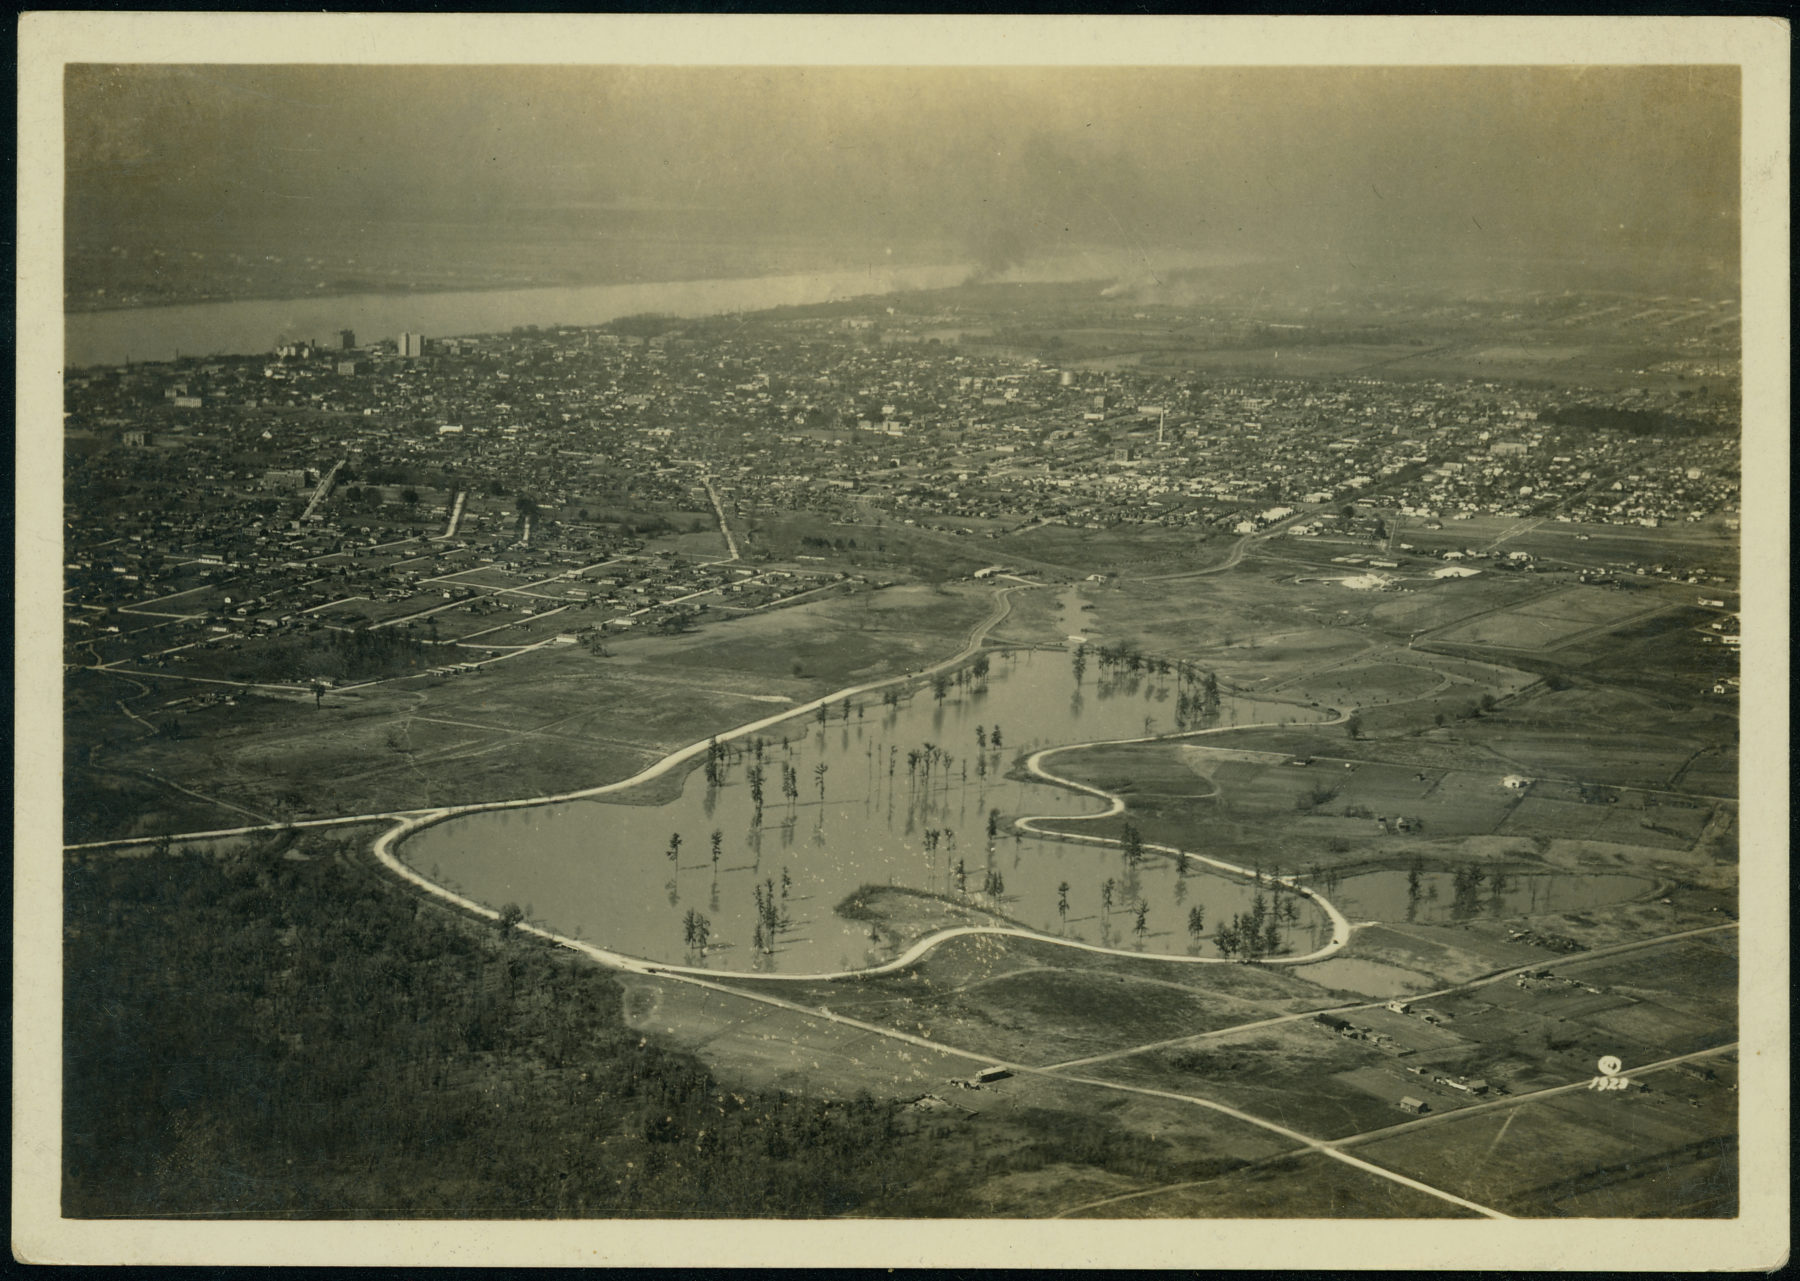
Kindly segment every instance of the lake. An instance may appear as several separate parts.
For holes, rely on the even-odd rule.
[[[529,904],[528,917],[559,933],[642,959],[734,970],[816,974],[872,967],[894,959],[899,950],[872,939],[870,925],[837,915],[836,906],[862,885],[901,886],[985,907],[1033,930],[1106,946],[1177,955],[1217,955],[1210,940],[1196,942],[1186,929],[1191,908],[1203,907],[1207,929],[1250,908],[1255,889],[1248,881],[1195,867],[1178,876],[1173,860],[1151,853],[1133,870],[1120,850],[1012,834],[1013,815],[1096,814],[1104,803],[1049,784],[1004,777],[1016,759],[1045,746],[1143,735],[1147,716],[1160,732],[1172,729],[1177,690],[1172,676],[1101,681],[1090,669],[1077,693],[1069,657],[1056,651],[993,653],[987,679],[951,688],[940,702],[926,686],[888,708],[876,692],[854,699],[848,720],[834,703],[823,726],[812,714],[761,733],[764,801],[759,823],[748,778],[759,757],[752,741],[739,741],[716,787],[696,768],[675,801],[648,806],[595,798],[459,816],[409,836],[396,851],[408,865],[434,881],[487,905]],[[1316,720],[1321,713],[1288,703],[1227,698],[1218,724]],[[1297,916],[1285,929],[1295,955],[1329,943],[1331,928],[1308,899],[1290,894]],[[755,951],[759,886],[787,919],[771,955]],[[707,917],[711,945],[703,956],[687,946],[684,927],[690,909]],[[929,745],[941,755],[929,766],[909,758]],[[986,824],[995,810],[1001,817],[998,835],[990,841]],[[1137,902],[1146,904],[1146,930],[1135,930]],[[999,896],[986,894],[990,873],[1003,878]],[[798,795],[783,795],[790,770]],[[1066,881],[1068,914],[1058,909]]]

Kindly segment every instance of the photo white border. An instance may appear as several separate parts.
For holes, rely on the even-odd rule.
[[[1168,1267],[1770,1270],[1788,1254],[1788,284],[1789,24],[1773,18],[1253,17],[1215,18],[612,15],[389,15],[37,12],[20,17],[16,456],[13,1250],[30,1262],[209,1264],[516,1265]],[[70,62],[599,63],[662,65],[1334,65],[1735,64],[1743,68],[1743,231],[1744,397],[1741,982],[1741,1215],[1733,1221],[1609,1220],[1476,1222],[1295,1220],[813,1222],[699,1221],[239,1223],[63,1220],[59,1217],[61,880],[62,70]]]

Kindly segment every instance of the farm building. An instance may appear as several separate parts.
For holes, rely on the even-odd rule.
[[[1008,1078],[1013,1074],[1010,1069],[997,1065],[987,1067],[980,1070],[975,1074],[974,1079],[978,1084],[984,1084]]]
[[[1429,1105],[1423,1101],[1410,1096],[1406,1096],[1399,1100],[1398,1106],[1403,1111],[1416,1115],[1423,1115],[1429,1111]]]

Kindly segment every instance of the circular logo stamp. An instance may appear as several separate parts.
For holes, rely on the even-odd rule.
[[[1616,1077],[1622,1070],[1622,1061],[1616,1056],[1609,1055],[1601,1058],[1598,1062],[1598,1068],[1601,1074],[1608,1077]]]

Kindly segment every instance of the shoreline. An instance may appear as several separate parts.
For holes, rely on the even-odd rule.
[[[779,279],[800,275],[833,275],[861,270],[856,263],[847,263],[806,269],[743,275],[720,275],[710,272],[660,274],[654,278],[597,275],[571,279],[544,280],[526,277],[475,284],[446,284],[420,285],[403,282],[366,282],[353,289],[302,290],[277,287],[251,289],[226,295],[150,299],[123,303],[70,301],[65,287],[62,314],[65,318],[101,315],[126,315],[183,308],[259,304],[327,302],[360,297],[430,297],[449,294],[468,294],[691,285],[699,282]],[[935,269],[956,265],[921,260],[917,263],[883,263],[883,270]]]
[[[620,971],[692,980],[759,979],[787,982],[855,980],[906,970],[945,941],[969,935],[1009,936],[1095,953],[1179,964],[1230,964],[1299,965],[1325,960],[1348,945],[1353,926],[1318,890],[1296,884],[1294,877],[1282,877],[1283,884],[1318,906],[1334,929],[1327,944],[1299,957],[1265,957],[1254,961],[1145,952],[1102,946],[1013,926],[954,926],[927,933],[890,961],[863,969],[789,974],[714,969],[652,960],[626,954],[523,921],[516,928]],[[446,807],[407,816],[376,838],[371,850],[379,864],[403,881],[483,919],[498,921],[498,910],[434,881],[400,858],[398,847],[405,839],[429,827],[474,812],[523,808],[602,796],[642,784],[699,759],[715,743],[733,741],[851,697],[896,684],[914,682],[959,665],[985,649],[985,636],[1010,614],[1010,595],[1019,588],[1002,588],[997,609],[974,630],[968,643],[956,654],[921,671],[849,688],[680,748],[627,779],[559,796]],[[1077,743],[1039,750],[1026,763],[1044,782],[1103,798],[1111,808],[1099,814],[1072,817],[1096,819],[1124,811],[1123,797],[1049,774],[1038,766],[1039,757],[1096,744]],[[1145,848],[1196,861],[1216,871],[1248,880],[1256,875],[1251,869],[1157,844]],[[1111,845],[1117,841],[1030,828],[1027,823],[1064,816],[1036,815],[1015,819],[1015,827],[1049,839]],[[1166,738],[1225,732],[1248,726],[1186,732]]]

